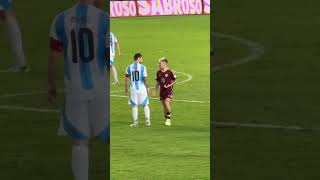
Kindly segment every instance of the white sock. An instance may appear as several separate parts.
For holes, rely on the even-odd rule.
[[[114,82],[117,83],[118,83],[118,80],[117,71],[114,65],[111,67],[113,78],[114,76]]]
[[[88,146],[86,145],[73,145],[72,150],[72,169],[75,180],[88,180],[89,162],[89,153]]]
[[[144,108],[144,110],[146,121],[150,122],[150,110],[148,105],[147,104]]]
[[[134,122],[135,123],[139,122],[138,121],[138,106],[137,108],[136,106],[132,108],[132,114]]]
[[[16,59],[15,65],[19,67],[26,66],[25,54],[24,53],[23,49],[21,33],[20,28],[16,19],[14,16],[9,15],[8,17],[7,15],[7,24],[9,40],[11,48],[12,51],[15,57],[15,61]]]

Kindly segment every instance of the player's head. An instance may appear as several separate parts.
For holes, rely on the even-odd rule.
[[[142,63],[143,59],[142,61],[142,54],[138,53],[137,52],[134,56],[134,61],[138,63]]]
[[[94,2],[96,7],[98,8],[102,8],[103,10],[104,6],[104,0],[95,0],[95,2]]]
[[[159,59],[159,68],[162,69],[166,68],[168,63],[168,59],[165,57],[163,57]]]

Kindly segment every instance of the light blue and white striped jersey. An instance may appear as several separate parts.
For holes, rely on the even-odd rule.
[[[130,91],[133,92],[139,93],[143,92],[146,92],[146,87],[144,83],[144,80],[147,76],[147,71],[146,67],[142,64],[138,63],[134,63],[130,65],[129,65],[126,70],[126,78],[127,76],[130,80]]]
[[[108,66],[109,62],[108,56],[109,40],[109,18],[107,14],[94,6],[85,4],[77,3],[76,5],[58,15],[54,20],[51,28],[50,37],[51,38],[61,42],[64,55],[64,75],[66,91],[73,94],[81,94],[79,95],[108,92],[109,84],[109,70]]]
[[[116,51],[115,46],[117,42],[118,42],[116,37],[111,31],[110,34],[110,58],[112,59],[115,55],[115,49]]]
[[[11,0],[0,0],[0,10],[9,10],[11,6],[11,2],[12,4]]]

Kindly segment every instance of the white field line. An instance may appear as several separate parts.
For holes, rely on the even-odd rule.
[[[266,124],[249,123],[245,123],[229,122],[219,122],[215,121],[210,124],[213,124],[215,126],[235,127],[239,127],[254,128],[275,129],[291,130],[302,131],[320,131],[320,128],[307,128],[299,126],[291,125],[286,126],[282,125]]]
[[[232,67],[248,63],[252,61],[256,60],[263,55],[265,51],[263,46],[257,43],[247,39],[241,38],[236,36],[219,33],[212,33],[212,36],[215,37],[226,39],[230,39],[231,40],[236,41],[245,46],[248,48],[250,52],[248,56],[234,60],[230,63],[217,66],[214,66],[213,69],[214,71],[218,71],[222,70],[226,68]]]
[[[176,83],[176,84],[180,84],[185,83],[191,81],[193,77],[189,74],[177,71],[174,71],[174,73],[176,73],[184,75],[188,78],[187,79]]]
[[[206,103],[208,104],[211,102],[209,101],[204,101],[190,100],[176,99],[172,100],[175,102],[177,101],[178,102],[195,103],[204,104]],[[113,97],[128,98],[128,96],[122,95],[116,95],[112,94],[109,96]],[[158,98],[150,98],[148,99],[159,100],[159,98]]]
[[[11,98],[22,96],[29,96],[34,95],[47,94],[47,91],[33,91],[29,92],[20,93],[8,94],[4,94],[0,95],[0,99]],[[63,93],[65,91],[61,89],[60,89],[56,91],[59,93]],[[119,91],[110,91],[110,93],[113,93],[122,92],[118,90]]]
[[[36,112],[54,113],[57,113],[61,111],[54,109],[35,108],[30,108],[19,106],[4,105],[0,105],[0,109],[5,110],[17,110],[21,111]]]

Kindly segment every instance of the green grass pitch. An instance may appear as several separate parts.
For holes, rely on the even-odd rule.
[[[211,93],[215,99],[212,107],[214,121],[223,122],[234,122],[240,124],[253,124],[257,126],[262,124],[288,126],[299,126],[305,128],[319,128],[319,100],[319,53],[318,49],[319,43],[317,39],[319,26],[317,18],[319,3],[304,2],[293,0],[275,1],[277,0],[261,1],[246,0],[242,1],[216,1],[212,4],[214,10],[212,28],[214,33],[220,33],[250,40],[263,46],[265,51],[263,55],[248,63],[228,68],[212,73],[214,89]],[[237,127],[233,128],[222,126],[218,126],[211,132],[215,135],[213,140],[214,146],[214,177],[218,180],[240,179],[253,180],[284,179],[297,180],[301,179],[310,180],[319,178],[318,168],[320,145],[318,141],[320,131],[301,131],[269,128],[247,127]],[[249,49],[238,41],[214,36],[213,41],[216,56],[212,59],[216,67],[236,61],[250,54]]]
[[[111,179],[209,179],[210,155],[209,149],[210,145],[209,110],[210,105],[209,90],[209,16],[185,16],[183,17],[164,17],[112,19],[111,29],[117,36],[121,44],[123,55],[120,59],[116,59],[116,65],[120,79],[123,80],[125,67],[132,62],[132,57],[135,52],[141,52],[144,56],[144,64],[148,67],[149,83],[153,87],[158,58],[166,55],[169,59],[171,68],[176,71],[180,82],[187,80],[192,75],[192,80],[176,85],[173,106],[173,125],[169,127],[164,127],[160,100],[150,100],[152,128],[145,128],[143,117],[143,111],[139,111],[140,123],[139,128],[135,129],[129,127],[131,120],[131,108],[127,104],[128,99],[122,97],[124,89],[122,81],[120,87],[112,86],[111,109]],[[55,110],[61,108],[63,100],[63,94],[59,94],[59,103],[54,106],[49,106],[46,100],[46,86],[48,42],[48,35],[53,17],[63,10],[72,6],[74,2],[60,1],[47,1],[41,4],[41,10],[36,5],[40,3],[35,0],[14,2],[14,8],[21,26],[26,54],[31,66],[31,73],[0,73],[1,84],[0,91],[0,166],[1,170],[0,179],[21,179],[27,177],[34,180],[70,180],[72,177],[69,159],[71,154],[70,139],[56,136],[59,114]],[[106,155],[106,146],[98,142],[94,142],[92,146],[92,163],[90,173],[93,179],[106,179],[107,174]],[[11,62],[11,55],[7,46],[2,26],[0,26],[0,70],[6,69]],[[63,69],[61,60],[59,67],[59,88],[63,87],[62,75]],[[6,94],[27,93],[34,92],[30,95],[12,97],[4,96]],[[37,109],[45,109],[54,110],[50,112],[38,112]],[[21,107],[28,110],[23,111]]]
[[[210,85],[209,72],[209,16],[184,16],[182,17],[160,17],[118,18],[111,19],[111,31],[115,33],[120,43],[123,55],[115,61],[121,83],[121,86],[112,86],[111,111],[111,179],[175,179],[179,180],[186,179],[209,179],[210,153],[209,100]],[[146,128],[143,111],[140,107],[139,116],[139,127],[135,129],[128,126],[132,123],[131,108],[128,104],[128,98],[122,98],[124,90],[124,73],[127,65],[133,63],[133,54],[140,51],[144,57],[144,63],[147,67],[149,86],[154,87],[159,58],[165,56],[169,59],[169,67],[175,71],[179,82],[187,81],[192,75],[192,80],[176,85],[174,91],[172,126],[165,128],[161,103],[158,99],[150,100],[151,118],[152,128]],[[185,101],[197,101],[195,102],[183,102]]]

